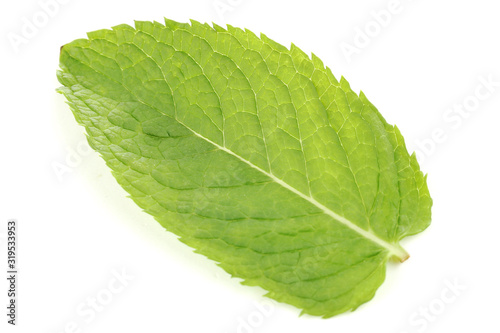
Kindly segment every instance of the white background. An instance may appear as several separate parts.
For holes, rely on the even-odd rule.
[[[401,0],[395,11],[389,0],[338,1],[188,0],[105,1],[101,0],[59,0],[57,7],[42,6],[51,0],[2,1],[0,12],[1,31],[0,212],[1,230],[0,331],[7,332],[221,332],[390,332],[499,332],[499,221],[500,189],[499,160],[500,53],[498,8],[493,0],[457,1]],[[263,33],[286,46],[293,42],[307,52],[317,54],[337,77],[346,76],[355,91],[363,90],[389,122],[399,126],[411,151],[417,150],[434,200],[432,225],[424,232],[401,243],[412,255],[404,264],[390,264],[386,280],[373,300],[354,311],[326,320],[308,316],[298,317],[299,311],[291,306],[263,301],[263,289],[243,286],[203,256],[195,254],[128,199],[97,154],[88,150],[82,128],[77,125],[62,96],[56,94],[59,47],[73,39],[85,37],[86,32],[136,20],[162,20],[163,16],[185,23],[190,18],[203,22],[225,23]],[[6,325],[5,225],[12,217],[19,221],[19,267],[18,326]],[[381,26],[372,12],[393,11]],[[87,303],[97,296],[104,303],[97,312]],[[123,283],[116,282],[114,276],[124,271],[130,279]],[[349,43],[358,52],[349,57],[342,51]],[[26,26],[34,23],[40,26],[30,34]],[[359,31],[368,29],[370,36],[363,40]],[[497,83],[490,87],[481,82],[489,79]],[[225,12],[217,11],[215,5],[225,6]]]

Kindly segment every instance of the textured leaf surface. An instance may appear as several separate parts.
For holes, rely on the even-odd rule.
[[[271,298],[294,305],[305,313],[327,317],[350,310],[371,299],[384,279],[387,262],[392,256],[402,261],[408,256],[398,243],[403,237],[420,232],[429,225],[431,202],[425,179],[414,156],[409,156],[399,129],[388,124],[362,93],[358,97],[343,77],[339,82],[316,56],[309,57],[294,45],[288,49],[263,35],[259,38],[251,32],[229,26],[225,29],[196,22],[185,24],[167,20],[164,25],[156,22],[136,22],[135,27],[124,25],[88,33],[88,39],[76,40],[62,47],[58,77],[63,87],[59,89],[66,97],[77,121],[86,128],[90,144],[105,160],[119,183],[137,204],[196,251],[215,261],[231,275],[243,279],[243,284],[263,287]]]

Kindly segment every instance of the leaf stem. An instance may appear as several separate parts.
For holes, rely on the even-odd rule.
[[[390,252],[390,254],[392,254],[391,258],[395,261],[402,263],[407,260],[410,256],[408,252],[402,247],[398,244],[394,247],[393,251]]]

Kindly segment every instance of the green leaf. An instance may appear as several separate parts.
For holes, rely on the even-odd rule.
[[[58,77],[63,87],[58,90],[65,95],[77,121],[86,128],[90,145],[103,157],[119,183],[140,207],[197,252],[215,261],[232,276],[243,279],[243,284],[265,288],[268,297],[296,306],[307,314],[329,317],[355,308],[371,299],[385,278],[386,264],[391,257],[404,261],[409,255],[398,243],[403,237],[421,232],[429,225],[432,203],[424,177],[414,155],[409,156],[399,129],[388,124],[362,92],[358,97],[343,77],[339,82],[316,56],[309,57],[293,44],[288,49],[265,36],[232,27],[211,26],[194,21],[190,25],[167,20],[164,25],[156,22],[136,22],[134,27],[122,25],[89,33],[87,39],[76,40],[62,47]]]

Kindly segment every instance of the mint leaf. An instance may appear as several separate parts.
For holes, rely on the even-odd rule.
[[[423,176],[414,155],[409,156],[399,129],[388,124],[364,94],[355,94],[343,77],[339,82],[315,55],[310,58],[294,45],[288,49],[263,35],[258,37],[249,31],[231,27],[210,26],[193,21],[187,24],[166,20],[165,25],[155,22],[136,22],[135,27],[122,25],[89,33],[87,39],[76,40],[62,47],[58,77],[63,87],[58,90],[65,95],[77,121],[86,128],[90,145],[104,158],[119,183],[138,205],[197,252],[215,261],[231,275],[243,279],[243,284],[265,288],[268,297],[296,306],[307,314],[328,317],[350,310],[371,299],[384,279],[386,263],[391,257],[403,261],[409,256],[399,243],[402,238],[422,231],[429,225],[432,202]]]

